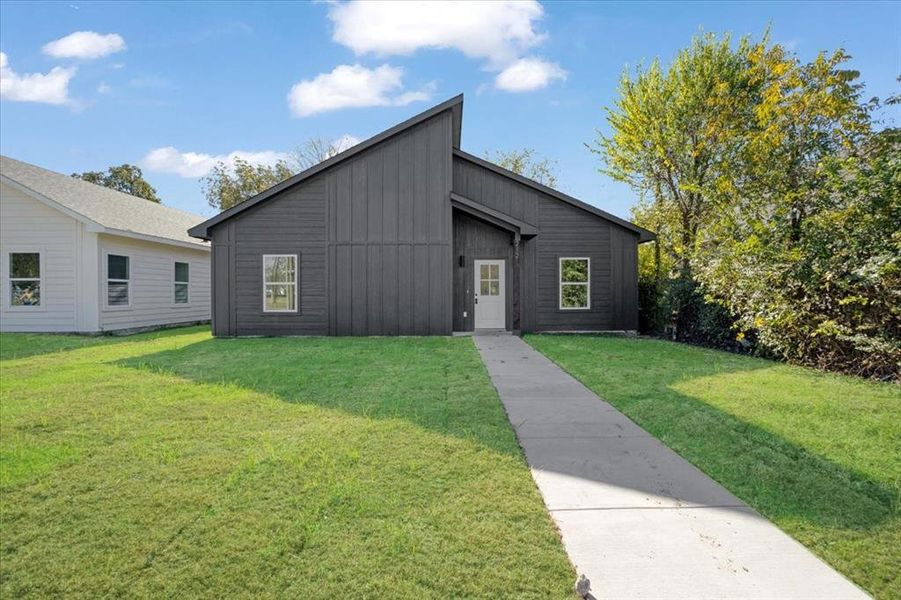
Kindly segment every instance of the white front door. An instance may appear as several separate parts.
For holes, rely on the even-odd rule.
[[[475,329],[505,329],[505,260],[474,260],[475,281],[474,312]]]

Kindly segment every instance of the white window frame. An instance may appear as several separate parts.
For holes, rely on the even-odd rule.
[[[298,275],[300,266],[298,254],[264,254],[262,257],[261,270],[262,268],[262,309],[264,313],[299,313],[299,303],[298,288],[299,290]],[[294,282],[289,282],[266,281],[266,262],[267,258],[284,258],[286,257],[293,257],[295,266],[294,271]],[[293,285],[294,289],[294,309],[268,309],[266,305],[266,289],[267,285]]]
[[[45,281],[45,256],[44,249],[40,247],[12,247],[14,248],[4,249],[3,253],[5,264],[6,275],[4,283],[4,288],[5,297],[3,306],[7,309],[13,311],[35,312],[44,311],[46,308],[44,283]],[[10,268],[10,258],[12,254],[33,254],[35,253],[39,255],[39,278],[13,278]],[[12,281],[39,281],[40,296],[39,305],[13,305],[11,300],[12,292]]]
[[[186,260],[173,260],[173,292],[172,303],[174,307],[186,307],[191,305],[191,288],[190,284],[191,274],[191,263]],[[177,278],[177,269],[176,265],[179,263],[187,265],[188,269],[188,281],[179,281]],[[177,302],[176,290],[177,286],[182,284],[187,285],[187,298],[185,302]]]
[[[112,250],[105,250],[103,254],[103,264],[104,282],[103,287],[104,305],[104,309],[108,311],[125,310],[131,310],[133,302],[133,288],[134,280],[133,259],[131,255],[122,251]],[[110,281],[117,282],[124,282],[128,284],[128,303],[124,305],[112,305],[108,304],[109,296],[108,290]],[[127,257],[129,279],[111,279],[109,276],[109,255]]]
[[[562,311],[583,311],[590,310],[591,306],[591,261],[590,257],[558,257],[558,309]],[[562,264],[564,260],[582,260],[587,261],[587,269],[588,277],[586,282],[563,282],[562,277],[563,273]],[[563,289],[564,285],[587,286],[587,305],[583,307],[563,307]]]

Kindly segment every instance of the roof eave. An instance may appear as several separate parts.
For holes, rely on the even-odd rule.
[[[248,199],[189,229],[188,234],[192,237],[208,240],[210,239],[209,229],[214,226],[305,180],[351,158],[356,155],[412,127],[448,110],[452,110],[454,115],[453,146],[458,149],[460,141],[462,113],[463,93],[456,96],[402,122],[330,158],[323,161]]]
[[[5,175],[0,174],[0,181],[7,184],[35,200],[88,226],[94,231],[104,231],[106,228],[102,225],[80,213],[69,208],[25,185]]]
[[[463,210],[469,214],[479,218],[486,219],[495,224],[501,224],[507,229],[514,230],[525,237],[533,236],[538,234],[538,228],[534,225],[524,221],[515,218],[455,192],[451,192],[450,196],[452,205],[456,208]]]
[[[652,232],[596,207],[528,178],[513,172],[500,166],[456,148],[454,148],[454,155],[490,170],[502,176],[515,181],[544,193],[578,208],[614,223],[639,235],[639,244],[655,239],[656,235]]]
[[[101,233],[156,243],[160,244],[177,246],[200,251],[210,252],[211,249],[209,244],[184,240],[177,240],[160,236],[138,233],[126,230],[110,228],[105,228]]]
[[[88,231],[92,233],[100,233],[125,237],[164,244],[180,246],[193,249],[209,251],[209,246],[200,243],[184,240],[179,240],[107,227],[89,218],[82,214],[67,207],[21,183],[5,175],[0,175],[0,180],[46,206],[84,224]]]

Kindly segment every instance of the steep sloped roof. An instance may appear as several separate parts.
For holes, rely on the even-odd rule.
[[[189,234],[197,238],[210,239],[209,229],[223,221],[227,220],[293,186],[331,167],[349,159],[371,147],[443,112],[449,110],[453,110],[453,154],[461,159],[470,161],[511,179],[540,191],[556,199],[581,209],[593,215],[607,220],[638,234],[640,243],[655,239],[655,234],[650,231],[575,198],[507,170],[490,162],[460,150],[462,118],[463,95],[460,94],[362,142],[230,208],[190,229]]]
[[[587,203],[564,193],[506,169],[488,161],[456,148],[453,151],[454,156],[473,163],[509,179],[516,181],[526,186],[599,217],[639,234],[639,243],[655,240],[656,236],[653,232]]]
[[[262,202],[284,190],[298,184],[331,167],[347,160],[387,139],[395,136],[437,115],[449,110],[453,112],[453,147],[458,148],[460,144],[463,95],[460,94],[374,136],[266,190],[224,211],[190,230],[190,235],[204,239],[209,239],[209,228],[238,214]]]
[[[207,244],[189,236],[187,230],[204,220],[201,216],[165,206],[4,156],[0,156],[0,179],[15,188],[79,220],[94,226],[96,231],[159,242],[194,247],[200,249],[209,248]]]

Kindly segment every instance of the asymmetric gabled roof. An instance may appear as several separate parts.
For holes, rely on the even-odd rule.
[[[190,229],[188,233],[193,237],[210,240],[209,229],[216,225],[333,166],[347,160],[373,146],[447,110],[453,110],[453,155],[489,169],[502,176],[506,177],[537,190],[566,203],[632,231],[639,235],[639,243],[656,239],[654,233],[582,201],[460,150],[462,118],[463,95],[460,94],[350,148],[230,208]]]
[[[4,156],[0,156],[0,180],[23,193],[88,225],[92,231],[201,249],[209,249],[209,245],[188,236],[187,230],[202,221],[203,217],[166,206]]]
[[[488,161],[463,151],[458,148],[453,148],[453,155],[490,170],[497,174],[520,183],[564,202],[619,225],[640,235],[639,243],[650,241],[657,237],[654,233],[637,225],[559,191],[506,169]]]
[[[262,202],[284,190],[298,184],[331,167],[346,160],[387,139],[397,135],[447,110],[453,110],[453,147],[459,148],[461,138],[463,94],[460,94],[419,114],[313,166],[260,193],[220,213],[214,217],[192,228],[188,233],[192,236],[208,240],[210,228]]]

